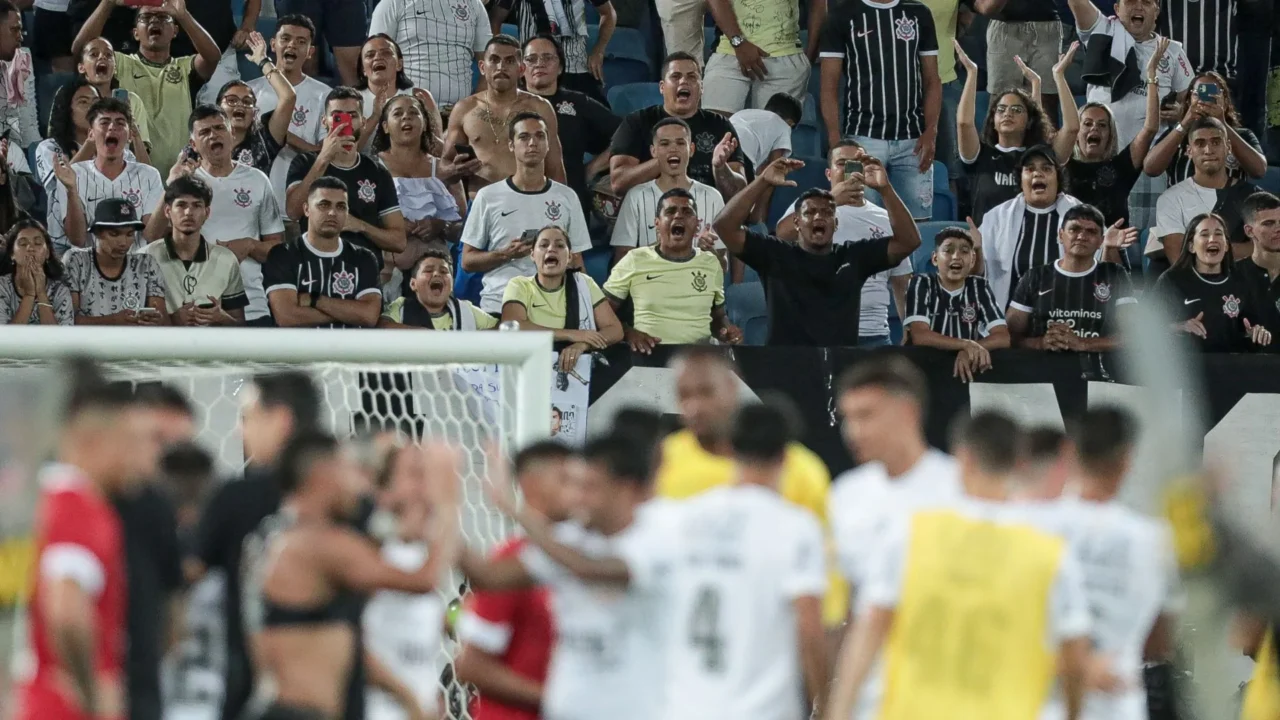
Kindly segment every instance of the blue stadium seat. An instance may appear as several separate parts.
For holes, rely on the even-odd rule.
[[[518,26],[512,23],[503,23],[500,28],[501,33],[518,39],[520,35]]]
[[[708,59],[715,50],[718,33],[717,27],[707,25],[704,29],[704,61]]]
[[[245,0],[232,0],[231,3],[233,18],[237,24],[243,19]]]
[[[663,103],[657,82],[640,82],[612,86],[608,89],[607,98],[614,113],[620,117],[625,116],[637,110]]]
[[[792,129],[792,151],[793,155],[817,158],[823,156],[823,140],[821,132],[816,128],[804,125],[798,125]]]
[[[953,193],[948,188],[940,188],[935,185],[933,198],[932,221],[953,221],[958,220],[958,201]]]
[[[975,123],[980,134],[990,105],[991,99],[989,93],[982,91],[976,92],[975,111]]]
[[[256,29],[269,43],[271,38],[274,37],[277,27],[277,17],[266,17],[260,16],[256,24]]]
[[[583,253],[584,268],[589,276],[599,285],[603,285],[608,278],[610,264],[614,251],[612,247],[602,247],[600,248],[593,248]]]
[[[585,14],[587,23],[596,25],[598,26],[600,19],[598,11],[592,3],[588,2],[589,3],[584,3],[585,7]]]
[[[918,227],[922,245],[912,253],[911,259],[913,271],[918,274],[928,274],[935,273],[937,268],[932,264],[931,256],[933,252],[936,235],[942,230],[948,227],[968,228],[966,224],[962,223],[943,221],[918,222]]]
[[[946,164],[936,159],[933,164],[934,175],[933,180],[935,189],[950,189],[949,179],[949,170]]]
[[[649,65],[651,61],[644,35],[640,31],[633,28],[617,27],[614,32],[606,49],[606,58],[637,60]]]
[[[627,84],[651,82],[654,78],[654,72],[647,61],[627,58],[615,58],[606,56],[604,63],[605,87],[610,88]]]
[[[767,337],[768,328],[767,317],[767,306],[762,285],[758,283],[749,283],[743,282],[725,288],[725,306],[729,321],[743,329],[748,338],[744,342],[749,345],[763,345]],[[747,333],[749,328],[753,329],[751,333]]]
[[[1280,167],[1273,166],[1268,168],[1266,173],[1263,178],[1258,181],[1258,186],[1263,189],[1274,194],[1280,194]]]
[[[260,68],[249,61],[245,53],[241,52],[237,54],[237,63],[240,75],[240,79],[245,82],[249,82],[263,76]]]
[[[57,91],[75,77],[74,73],[61,72],[59,73],[52,73],[38,77],[36,82],[37,94],[37,109],[38,123],[42,136],[47,130],[52,101]]]
[[[822,120],[817,105],[816,97],[812,94],[807,94],[802,103],[802,117],[799,124],[817,129],[822,129]]]

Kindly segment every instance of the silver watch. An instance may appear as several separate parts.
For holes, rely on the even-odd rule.
[[[729,38],[729,40],[731,47],[736,48],[740,46],[746,42],[746,38],[741,35],[736,35]]]

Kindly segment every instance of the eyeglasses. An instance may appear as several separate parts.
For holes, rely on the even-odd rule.
[[[1022,115],[1026,112],[1026,108],[1020,105],[1007,105],[1001,104],[996,106],[995,110],[996,114]]]
[[[523,58],[525,64],[533,66],[546,65],[550,65],[558,61],[558,55],[547,53],[549,54],[528,55]]]
[[[252,97],[246,97],[242,98],[235,96],[225,96],[221,102],[229,107],[237,107],[252,108],[256,106],[256,100]]]
[[[166,24],[172,23],[174,19],[170,16],[165,14],[149,14],[143,15],[141,14],[137,16],[136,24],[147,25],[155,23]]]

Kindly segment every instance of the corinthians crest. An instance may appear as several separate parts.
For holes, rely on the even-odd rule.
[[[556,201],[546,201],[546,217],[553,222],[560,219],[563,213],[561,204]]]
[[[241,188],[233,190],[234,195],[233,200],[238,207],[247,208],[252,204],[252,197],[251,192],[247,189]]]
[[[1230,318],[1234,319],[1240,314],[1241,304],[1241,300],[1233,295],[1223,296],[1223,314]]]
[[[698,292],[705,292],[708,287],[707,279],[705,273],[698,271],[694,271],[692,274],[692,288]]]

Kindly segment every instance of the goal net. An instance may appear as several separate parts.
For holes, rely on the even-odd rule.
[[[97,359],[111,378],[138,383],[162,382],[183,392],[195,407],[198,443],[214,457],[218,478],[235,476],[245,465],[240,415],[243,390],[256,374],[287,369],[307,371],[321,392],[322,424],[340,437],[393,430],[412,440],[442,439],[461,449],[461,528],[469,546],[485,550],[505,538],[512,528],[487,502],[483,488],[487,445],[496,442],[506,455],[523,444],[547,437],[550,429],[552,355],[550,333],[491,332],[487,333],[225,329],[170,328],[157,330],[97,327],[58,328],[6,327],[0,346],[0,373],[7,378],[49,378],[48,370],[60,356],[83,355]],[[222,690],[221,578],[212,575],[192,590],[186,635],[179,652],[165,667],[168,706],[183,706],[182,719],[215,718]],[[447,716],[466,717],[464,694],[446,670],[455,649],[447,637],[422,669],[440,680]],[[438,594],[445,605],[457,598],[461,578],[457,577]]]

